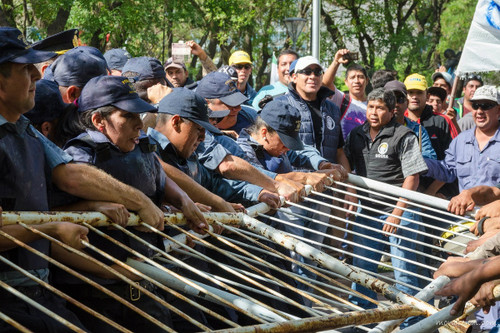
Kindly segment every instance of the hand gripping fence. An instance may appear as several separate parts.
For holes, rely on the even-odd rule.
[[[355,326],[362,331],[375,333],[392,332],[411,316],[424,318],[401,332],[432,332],[438,328],[443,332],[469,332],[470,325],[461,320],[473,312],[474,306],[467,304],[464,316],[449,316],[450,307],[434,308],[434,293],[450,281],[445,275],[433,280],[425,271],[433,273],[448,255],[462,256],[467,242],[478,238],[465,231],[464,222],[474,222],[473,218],[457,216],[447,212],[448,201],[349,174],[347,183],[337,182],[321,193],[307,187],[307,195],[298,203],[287,202],[282,198],[283,207],[274,212],[262,203],[247,208],[245,213],[204,213],[209,226],[204,235],[184,230],[186,220],[182,214],[165,214],[166,230],[162,232],[142,222],[137,215],[132,213],[126,228],[116,225],[103,214],[94,212],[2,212],[2,225],[18,224],[72,253],[99,266],[120,282],[132,286],[193,326],[195,331],[213,331],[211,324],[218,321],[221,332],[308,332],[334,329],[347,326]],[[105,264],[84,251],[75,249],[31,226],[36,224],[63,221],[82,224],[94,233],[129,253],[129,258],[124,263],[90,242],[82,241],[85,248],[98,254],[113,265]],[[0,229],[0,235],[42,258],[80,280],[81,284],[94,288],[165,331],[176,332],[176,326],[169,327],[115,292],[76,270],[42,253]],[[30,273],[1,255],[0,262],[96,318],[100,322],[122,332],[130,332],[129,328],[100,313],[99,309],[91,308]],[[410,231],[420,235],[422,239],[416,240],[398,233],[390,235],[401,242],[389,242],[381,227],[385,222],[376,216],[392,214],[382,211],[379,207],[393,208],[399,199],[409,204],[402,210],[422,219],[401,217],[402,225],[393,224],[400,231]],[[82,332],[80,328],[0,280],[0,289],[31,305],[73,331]],[[148,282],[163,293],[180,300],[210,319],[203,321],[153,293],[130,279],[131,275]],[[102,227],[113,228],[146,248],[155,255],[147,256],[102,232]],[[133,226],[141,226],[163,238],[163,247],[148,243],[131,231]],[[428,284],[425,288],[399,281],[393,273],[402,273],[414,276]],[[16,320],[0,312],[0,319],[21,332],[30,332],[22,321]],[[378,271],[368,271],[349,264],[355,258],[377,265]],[[369,297],[350,287],[352,282],[376,292],[379,298]],[[356,297],[372,304],[376,309],[364,309],[347,298]],[[353,242],[352,236],[361,237],[379,245],[379,249]],[[353,202],[344,199],[345,193],[357,198],[356,212],[350,212],[346,207]],[[418,269],[411,271],[404,267],[390,265],[391,259],[409,263]],[[353,253],[356,247],[377,254],[375,259]],[[399,290],[395,283],[414,291],[414,297]],[[371,225],[362,224],[348,214],[371,221]],[[407,259],[401,252],[414,253],[417,260]],[[392,255],[383,248],[393,247],[401,251]],[[215,224],[223,230],[222,234],[213,232]],[[496,286],[494,296],[500,296],[500,287]],[[379,323],[370,329],[361,325]],[[429,218],[440,223],[428,224]],[[378,259],[383,253],[389,260]],[[240,316],[246,317],[246,321],[239,321]]]

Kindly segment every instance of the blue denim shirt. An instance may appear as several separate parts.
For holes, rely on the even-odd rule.
[[[422,127],[421,125],[416,122],[412,121],[406,117],[404,117],[405,123],[406,126],[414,132],[417,136],[418,139],[419,135],[419,127],[421,126],[422,131],[422,135],[421,139],[422,145],[422,157],[436,160],[437,156],[430,140],[430,138],[427,131],[423,125]]]
[[[496,133],[484,147],[480,150],[475,137],[475,126],[474,128],[460,133],[451,143],[449,147],[445,152],[445,159],[441,161],[435,160],[425,159],[429,170],[426,176],[434,178],[448,183],[458,179],[459,187],[460,191],[480,185],[496,186],[500,181],[500,129],[497,129]]]

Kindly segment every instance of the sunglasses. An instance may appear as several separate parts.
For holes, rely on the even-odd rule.
[[[322,69],[321,68],[317,68],[313,70],[314,69],[305,68],[307,69],[300,70],[296,72],[299,74],[303,74],[307,76],[308,76],[314,73],[314,75],[319,77],[320,76],[324,73]]]
[[[400,94],[396,95],[396,103],[398,104],[402,104],[406,102],[407,101],[407,97],[403,95],[398,95]]]
[[[473,102],[472,105],[472,109],[477,110],[480,108],[484,111],[489,110],[498,105],[494,103],[479,103]]]
[[[232,66],[234,67],[234,68],[238,70],[240,70],[244,68],[244,69],[249,70],[253,67],[252,66],[251,64],[237,64]]]

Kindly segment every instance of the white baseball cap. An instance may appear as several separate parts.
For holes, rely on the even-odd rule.
[[[495,86],[489,85],[478,87],[474,94],[470,101],[487,100],[492,101],[498,103],[496,104],[500,104],[500,96],[498,91]]]
[[[305,56],[298,59],[296,64],[295,67],[295,72],[302,70],[311,65],[315,64],[319,66],[319,67],[323,69],[319,62],[315,57],[311,56]]]

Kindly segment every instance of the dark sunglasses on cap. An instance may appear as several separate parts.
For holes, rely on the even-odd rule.
[[[251,64],[236,64],[232,66],[234,67],[234,68],[238,70],[240,70],[244,68],[244,69],[249,70],[253,67],[252,66]]]
[[[317,68],[313,70],[314,69],[307,68],[305,69],[303,69],[296,72],[299,74],[304,74],[304,75],[308,76],[314,73],[314,75],[319,77],[320,76],[324,73],[322,69],[321,68]]]
[[[472,102],[472,108],[473,110],[477,110],[480,108],[484,111],[489,110],[493,108],[499,104],[493,103],[482,103]]]

